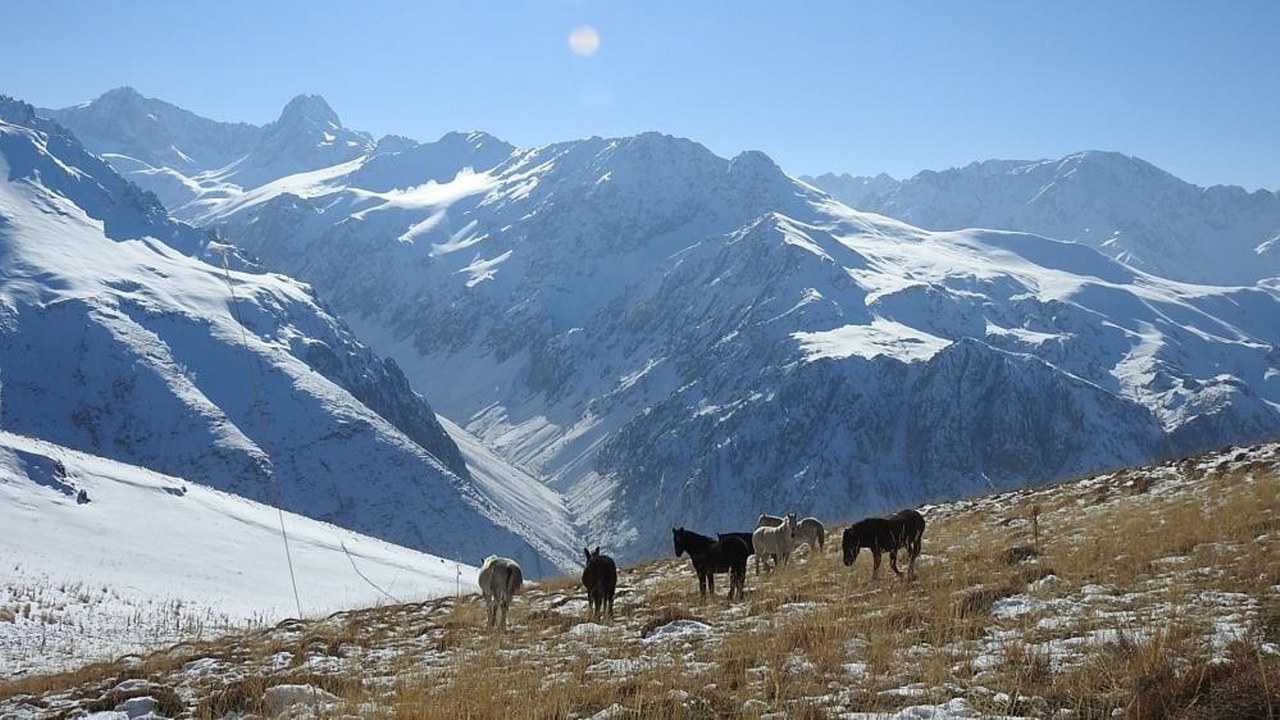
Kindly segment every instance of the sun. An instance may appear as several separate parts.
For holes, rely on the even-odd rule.
[[[568,38],[569,47],[574,53],[583,56],[592,56],[598,51],[600,44],[600,35],[592,26],[579,26],[572,31]]]

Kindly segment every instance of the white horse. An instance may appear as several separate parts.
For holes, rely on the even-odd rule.
[[[798,522],[795,533],[796,544],[808,543],[811,551],[820,551],[824,549],[825,543],[825,527],[820,521],[813,517],[806,517]]]
[[[781,525],[785,522],[785,518],[780,516],[775,516],[767,514],[761,514],[758,518],[756,527],[776,527]]]
[[[787,515],[782,524],[778,526],[761,526],[756,528],[752,535],[753,548],[758,557],[773,556],[775,561],[775,568],[786,563],[795,544],[795,534],[796,528],[795,513]]]
[[[484,560],[479,573],[479,584],[483,598],[487,606],[488,626],[492,627],[497,623],[501,629],[505,629],[507,614],[513,597],[520,592],[523,580],[520,566],[512,559],[491,555]]]
[[[763,527],[776,527],[781,525],[785,522],[785,518],[762,513],[758,516],[756,528]],[[760,573],[761,554],[753,553],[755,558],[755,567],[758,576]],[[776,565],[777,557],[773,556]]]

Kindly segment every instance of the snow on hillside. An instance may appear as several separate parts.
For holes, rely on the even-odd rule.
[[[298,614],[298,602],[307,618],[337,610],[448,595],[474,587],[476,567],[400,547],[346,530],[178,478],[86,454],[0,430],[0,522],[5,538],[0,545],[0,613],[0,664],[6,677],[36,670],[47,671],[221,633],[251,625],[269,625]],[[298,581],[296,601],[290,574]],[[287,556],[281,523],[289,541]]]
[[[1030,232],[1089,245],[1112,258],[1162,277],[1218,284],[1246,284],[1280,274],[1280,248],[1273,240],[1280,235],[1280,194],[1266,191],[1249,192],[1234,186],[1195,187],[1141,160],[1118,153],[1089,151],[1053,160],[1023,161],[991,160],[938,172],[928,170],[901,182],[884,175],[871,178],[829,174],[804,179],[852,207],[895,217],[924,228],[946,230],[978,227]]]
[[[229,271],[184,255],[147,232],[152,225],[120,198],[132,188],[55,127],[0,123],[0,337],[1,420],[7,429],[200,482],[408,546],[477,563],[492,551],[521,559],[531,577],[576,563],[576,555],[563,533],[548,541],[537,524],[511,517],[476,488],[460,452],[396,365],[375,355],[322,306],[310,288],[282,276]],[[31,117],[29,112],[8,103],[4,118]],[[84,196],[103,202],[79,204]]]

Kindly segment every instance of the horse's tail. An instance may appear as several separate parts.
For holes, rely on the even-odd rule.
[[[507,578],[507,587],[505,588],[508,598],[514,597],[515,595],[519,594],[522,588],[523,580],[521,568],[517,565],[513,564],[510,568]]]
[[[909,552],[912,557],[918,556],[921,551],[922,545],[922,539],[925,527],[925,522],[921,516],[918,525],[914,528],[910,538]]]

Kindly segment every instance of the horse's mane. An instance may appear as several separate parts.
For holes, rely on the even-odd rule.
[[[701,542],[711,543],[716,541],[716,539],[693,531],[682,528],[677,528],[675,531],[687,539],[695,540]]]

